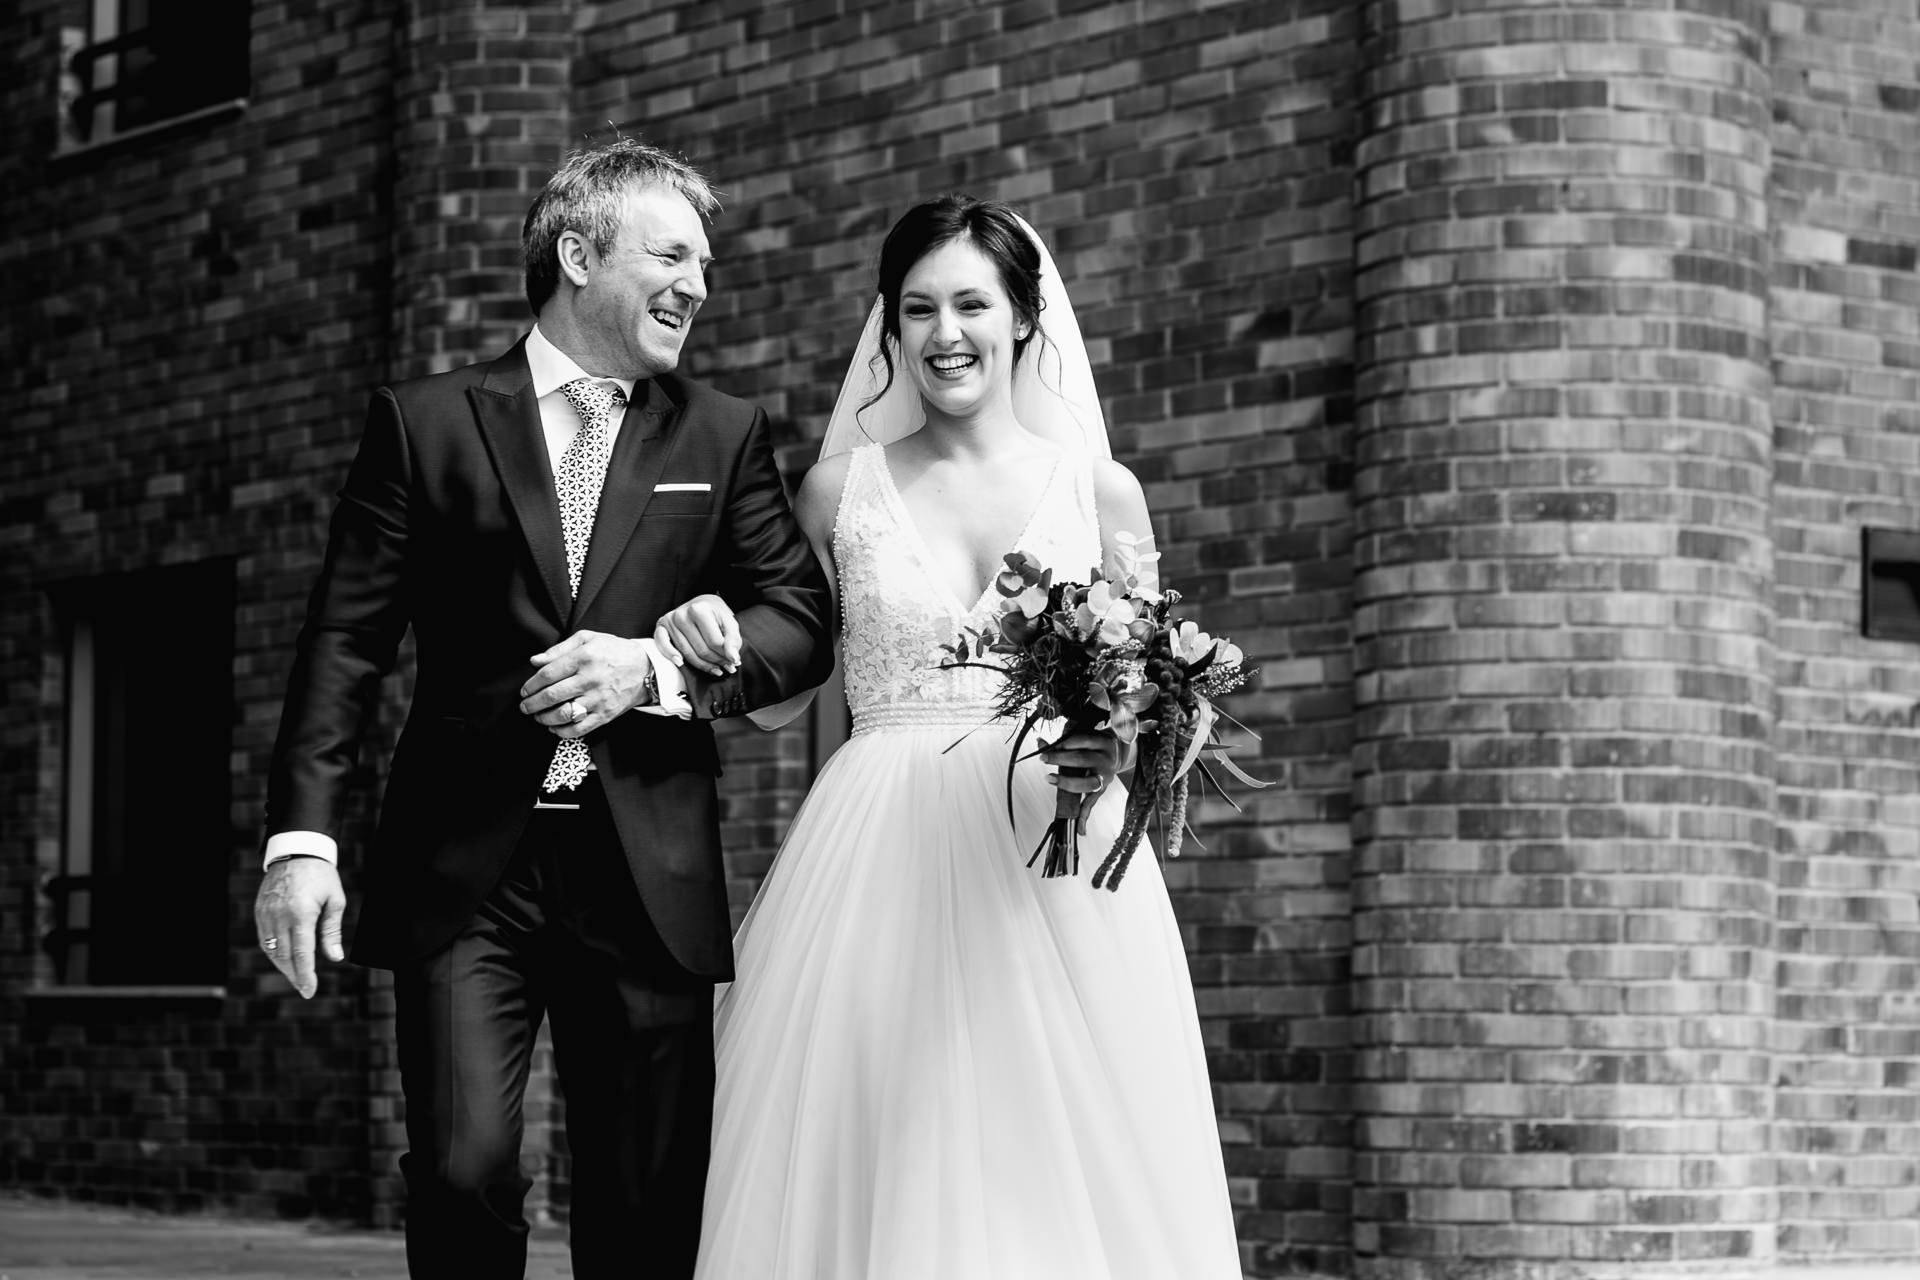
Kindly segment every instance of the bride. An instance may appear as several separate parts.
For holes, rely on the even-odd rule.
[[[882,246],[878,298],[821,451],[795,502],[800,521],[838,590],[853,737],[822,770],[736,939],[737,978],[716,1003],[717,1096],[697,1277],[703,1280],[1237,1280],[1241,1271],[1185,951],[1155,859],[1141,856],[1119,892],[1094,891],[1084,876],[1044,879],[1025,863],[1056,806],[1050,784],[1085,791],[1085,847],[1105,853],[1122,821],[1111,735],[1084,735],[1017,769],[1011,829],[1005,801],[1010,732],[992,719],[993,672],[939,669],[934,648],[993,610],[1002,554],[1017,547],[1068,579],[1116,562],[1123,535],[1151,534],[1144,494],[1134,476],[1111,459],[1087,360],[1064,290],[1033,230],[1002,205],[949,196],[911,209]],[[668,655],[716,669],[736,659],[723,608],[706,629],[676,617],[655,634]],[[1062,765],[1094,765],[1093,778],[1049,774]]]

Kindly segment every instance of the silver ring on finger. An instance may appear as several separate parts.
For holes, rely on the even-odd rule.
[[[263,951],[271,953],[277,950],[279,945],[278,939],[273,937],[269,937],[260,940],[260,945]]]
[[[583,707],[577,699],[570,699],[568,703],[568,716],[570,723],[580,720],[585,713]]]

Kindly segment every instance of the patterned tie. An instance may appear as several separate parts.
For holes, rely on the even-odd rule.
[[[561,393],[579,414],[580,428],[560,459],[555,478],[568,566],[570,594],[577,597],[610,454],[611,425],[625,408],[626,396],[617,385],[606,385],[582,377],[562,386]],[[592,768],[588,751],[580,739],[560,739],[543,784],[543,791],[573,790]]]

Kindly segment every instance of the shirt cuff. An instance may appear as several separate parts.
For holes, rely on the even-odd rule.
[[[307,831],[287,831],[270,836],[266,843],[263,861],[263,870],[279,860],[295,856],[313,856],[337,867],[338,855],[337,841],[323,833]]]
[[[639,641],[651,664],[659,700],[636,708],[643,713],[686,719],[693,718],[693,709],[680,668],[663,658],[656,643],[650,638],[644,638]]]

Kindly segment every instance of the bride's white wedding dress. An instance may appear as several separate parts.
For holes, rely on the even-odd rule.
[[[1187,961],[1155,857],[1143,847],[1118,893],[1092,889],[1087,878],[1118,832],[1123,802],[1116,785],[1089,815],[1080,876],[1046,879],[1025,864],[1056,804],[1041,760],[1019,765],[1010,830],[1005,799],[1010,723],[991,719],[992,671],[937,669],[928,652],[994,607],[992,586],[963,603],[940,581],[877,445],[854,451],[833,532],[845,622],[844,659],[854,734],[818,777],[736,940],[738,975],[716,1006],[718,1081],[699,1280],[1238,1280],[1241,1271]],[[1102,558],[1087,459],[1069,454],[1056,468],[1018,546],[1065,577],[1080,578]]]

